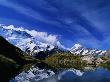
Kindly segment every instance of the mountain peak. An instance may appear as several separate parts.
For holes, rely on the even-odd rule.
[[[91,55],[95,56],[99,55],[103,55],[107,52],[106,51],[95,49],[83,47],[82,45],[78,43],[79,44],[75,44],[70,50],[71,53],[78,55]]]
[[[78,49],[82,47],[82,45],[78,43],[73,46],[75,49]]]
[[[57,35],[49,34],[46,32],[39,32],[35,30],[29,30],[22,27],[16,27],[12,25],[1,25],[0,23],[0,35],[2,36],[11,43],[18,47],[22,50],[25,51],[27,50],[33,53],[35,52],[36,53],[42,51],[51,50],[56,46],[57,46],[62,49],[65,48],[60,42],[58,39]]]
[[[78,44],[74,44],[74,46],[69,50],[74,50],[81,49],[83,46],[81,44],[77,43]]]

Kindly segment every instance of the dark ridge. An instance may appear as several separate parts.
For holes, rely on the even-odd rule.
[[[1,36],[0,37],[0,82],[9,82],[9,80],[15,76],[15,75],[19,73],[19,71],[22,67],[22,66],[26,64],[31,63],[37,62],[37,59],[35,59],[29,56],[26,56],[26,55],[22,50],[17,47],[15,47],[15,46],[11,44]]]

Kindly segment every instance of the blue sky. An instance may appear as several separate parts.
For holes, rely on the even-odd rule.
[[[58,35],[59,39],[63,45],[64,44],[67,47],[72,47],[75,43],[79,43],[83,44],[83,45],[91,48],[106,49],[110,49],[110,0],[0,0],[0,23],[5,24],[12,24],[18,26],[23,26],[26,28],[30,29],[34,29],[40,31],[49,32],[47,33]]]

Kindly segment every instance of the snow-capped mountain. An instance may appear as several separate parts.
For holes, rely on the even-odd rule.
[[[67,75],[67,73],[71,72],[72,73],[76,76],[82,77],[81,76],[85,73],[79,70],[77,70],[73,68],[71,69],[65,70],[61,72],[58,76],[58,80],[61,80],[63,76]]]
[[[54,71],[47,69],[49,70],[45,69],[41,69],[35,66],[32,66],[28,71],[24,71],[15,77],[15,78],[10,81],[11,82],[37,82],[44,79],[48,78],[54,75],[55,75]]]
[[[5,25],[0,25],[0,35],[7,39],[8,41],[18,47],[22,50],[27,52],[31,55],[33,56],[34,53],[37,53],[41,51],[48,51],[46,50],[50,51],[55,48],[56,48],[56,46],[59,48],[61,48],[65,50],[66,48],[68,51],[68,49],[63,46],[58,40],[56,35],[47,34],[46,32],[40,32],[33,30],[24,29],[23,27],[16,27],[12,25],[7,26]],[[71,49],[70,48],[69,51],[73,54],[80,55],[91,55],[95,56],[100,55],[104,55],[108,56],[110,54],[110,50],[104,50],[106,51],[101,50],[88,48],[84,47],[80,44],[75,44]]]
[[[56,35],[47,34],[46,32],[40,32],[33,30],[23,29],[25,28],[19,27],[19,28],[12,25],[7,26],[5,25],[0,25],[0,35],[7,39],[8,41],[18,47],[22,50],[24,51],[28,51],[30,54],[31,56],[33,52],[34,53],[38,53],[37,52],[49,50],[49,51],[53,49],[54,49],[55,46],[58,46],[60,48],[64,48],[63,44],[62,46],[61,44],[58,40]]]
[[[108,52],[105,50],[106,51],[101,50],[88,48],[84,47],[80,44],[75,44],[70,50],[71,53],[77,55],[88,55],[99,56],[104,55]]]

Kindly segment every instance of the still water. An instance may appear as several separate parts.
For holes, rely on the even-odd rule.
[[[38,65],[33,65],[27,70],[23,70],[21,73],[11,80],[9,81],[12,82],[110,82],[110,71],[101,67],[94,68],[90,68],[85,70],[78,70],[73,68],[67,69],[57,69],[51,68],[47,66],[40,66],[37,64]]]

